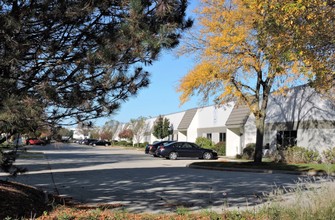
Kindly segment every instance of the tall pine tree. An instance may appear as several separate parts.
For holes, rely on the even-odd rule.
[[[19,100],[32,99],[45,110],[46,120],[51,123],[61,123],[61,119],[73,119],[72,122],[83,121],[112,114],[119,108],[120,104],[149,84],[149,73],[143,68],[157,59],[162,49],[175,47],[178,43],[182,31],[191,26],[192,21],[185,19],[187,0],[176,0],[172,1],[160,0],[128,0],[120,1],[100,0],[92,1],[72,0],[50,1],[46,0],[36,1],[28,1],[15,0],[0,2],[0,97],[0,108],[10,94],[19,94]]]

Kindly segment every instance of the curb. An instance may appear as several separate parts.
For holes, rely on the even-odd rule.
[[[293,175],[312,176],[330,176],[335,177],[335,173],[332,173],[328,174],[324,172],[312,171],[295,171],[281,170],[261,169],[257,169],[239,168],[219,167],[212,167],[197,165],[188,164],[187,167],[197,169],[217,170],[222,171],[242,172],[264,173],[271,174],[288,174]]]

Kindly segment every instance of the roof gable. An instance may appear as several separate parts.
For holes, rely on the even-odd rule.
[[[247,105],[235,105],[234,108],[228,118],[226,124],[226,126],[235,127],[239,127],[243,126],[246,122],[250,114],[250,110]]]
[[[197,111],[197,108],[195,108],[193,109],[187,110],[184,115],[178,127],[178,130],[184,130],[188,129]]]

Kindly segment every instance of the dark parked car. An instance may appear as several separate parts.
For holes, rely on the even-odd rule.
[[[26,140],[26,145],[43,145],[46,143],[42,140],[37,138],[29,138],[27,139]]]
[[[148,154],[152,155],[156,157],[157,155],[156,156],[156,151],[159,146],[163,146],[167,144],[169,144],[174,142],[176,141],[159,141],[161,142],[157,142],[152,144],[148,144],[145,149],[145,153]]]
[[[99,140],[94,142],[93,141],[93,146],[110,146],[111,144],[111,142],[103,140]]]
[[[82,144],[88,145],[92,144],[92,143],[97,141],[97,139],[84,139],[82,142]]]
[[[176,159],[179,157],[196,157],[200,159],[204,159],[208,160],[213,159],[217,159],[218,157],[217,152],[213,151],[214,150],[202,148],[195,144],[196,143],[188,142],[175,142],[164,146],[160,147],[157,152],[157,155],[169,159]]]

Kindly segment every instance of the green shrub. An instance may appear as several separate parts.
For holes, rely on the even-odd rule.
[[[248,143],[244,149],[243,148],[242,157],[243,159],[252,160],[254,157],[256,144],[254,143]]]
[[[288,147],[284,152],[284,154],[285,162],[290,163],[304,163],[303,155],[304,151],[304,149],[300,147],[296,146],[291,146],[293,147]]]
[[[307,149],[303,147],[295,146],[291,146],[293,147],[288,147],[283,153],[285,162],[290,163],[319,163],[321,162],[321,158],[319,152],[314,150]]]
[[[145,148],[147,146],[148,142],[143,142],[145,143],[140,143],[139,146],[141,148]],[[135,146],[137,146],[136,144]]]
[[[329,148],[331,149],[324,150],[322,154],[323,154],[324,162],[327,163],[331,164],[335,164],[335,147],[333,148]]]
[[[226,143],[224,142],[217,142],[219,143],[215,144],[214,149],[219,155],[224,156],[226,155]]]
[[[123,140],[121,141],[120,142],[119,140],[118,145],[123,146],[127,146],[127,144],[128,142]]]
[[[211,149],[217,152],[219,154],[217,155],[225,156],[226,154],[226,146],[225,142],[219,142],[216,144],[215,144],[210,140],[204,137],[198,137],[195,143],[200,146],[207,149]]]
[[[213,142],[210,140],[204,137],[197,137],[195,143],[201,147],[209,149],[212,149],[214,146]]]
[[[277,151],[274,151],[268,154],[268,158],[272,161],[276,163],[286,162],[284,160],[283,151],[275,150]]]
[[[322,162],[321,157],[319,152],[315,150],[305,149],[303,157],[304,157],[305,163],[320,163]]]
[[[130,147],[134,147],[132,146],[136,147],[137,145],[138,144],[133,145],[133,142],[123,141],[119,141],[118,144],[119,146]]]

